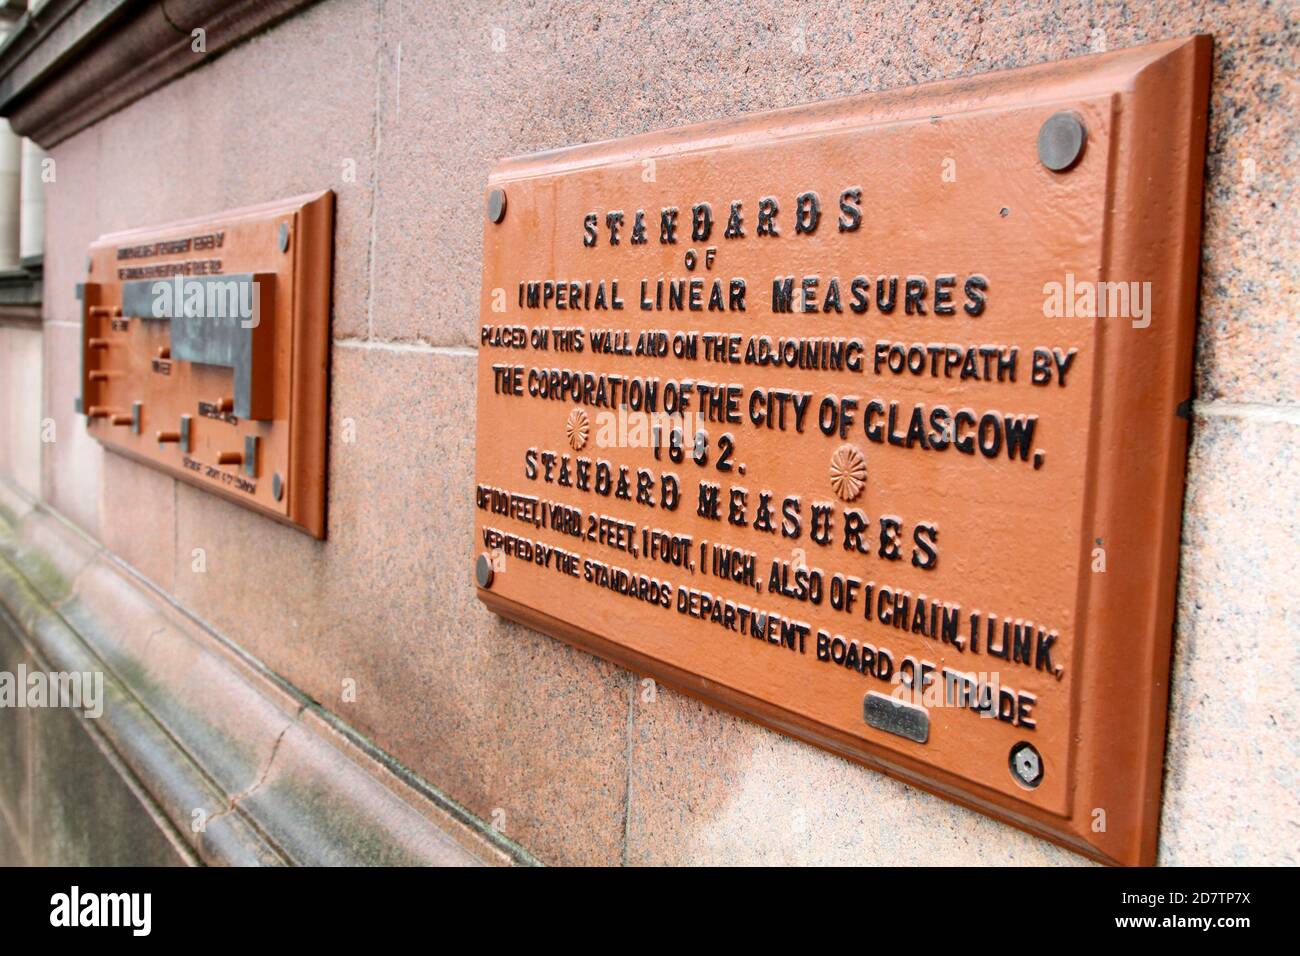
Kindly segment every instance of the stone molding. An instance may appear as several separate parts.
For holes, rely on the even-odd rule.
[[[8,118],[14,131],[47,149],[300,10],[317,0],[49,0],[34,14],[27,13],[17,20],[8,39],[0,48],[0,115]],[[192,49],[195,29],[203,29],[204,53]]]
[[[43,262],[41,257],[36,257],[16,269],[0,271],[0,322],[6,321],[35,324],[42,321],[41,307],[42,301]]]
[[[537,863],[531,855],[388,757],[333,715],[194,620],[67,521],[0,478],[0,614],[9,620],[34,660],[49,671],[104,672],[103,715],[97,719],[77,718],[134,789],[145,794],[155,818],[183,857],[206,865],[504,865]],[[204,828],[194,831],[195,810],[203,810]]]

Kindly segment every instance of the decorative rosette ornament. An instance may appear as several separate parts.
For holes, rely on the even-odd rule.
[[[867,474],[867,468],[864,454],[856,445],[846,444],[836,450],[831,457],[829,470],[831,487],[840,499],[847,502],[857,498],[865,485]]]
[[[569,415],[565,426],[567,441],[575,451],[581,450],[587,443],[590,425],[587,413],[579,408],[574,408]]]

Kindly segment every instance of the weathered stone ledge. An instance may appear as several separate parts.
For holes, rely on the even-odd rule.
[[[8,41],[0,46],[0,113],[9,117],[13,129],[47,149],[310,4],[313,0],[51,0],[34,14],[26,13],[18,20]],[[194,31],[203,30],[200,43]]]
[[[103,715],[98,718],[75,717],[142,802],[181,861],[206,864],[455,865],[531,863],[533,858],[384,755],[314,703],[203,628],[140,581],[113,556],[60,517],[0,479],[0,610],[36,665],[46,671],[103,672]]]

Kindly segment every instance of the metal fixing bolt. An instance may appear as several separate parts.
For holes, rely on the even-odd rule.
[[[283,480],[279,472],[273,473],[272,484],[272,491],[274,499],[278,502],[282,500],[284,488]]]
[[[1020,784],[1031,789],[1037,787],[1043,778],[1043,769],[1041,757],[1032,744],[1023,741],[1013,746],[1010,752],[1009,763],[1012,774]]]
[[[504,217],[506,206],[506,195],[504,191],[500,189],[494,189],[489,193],[487,207],[487,213],[490,221],[494,223],[500,223]]]
[[[475,564],[475,579],[478,587],[487,589],[491,587],[494,577],[494,573],[490,556],[484,553],[478,555]]]
[[[1075,165],[1083,151],[1087,137],[1086,128],[1078,115],[1070,111],[1061,111],[1052,115],[1042,124],[1037,139],[1037,149],[1040,160],[1046,168],[1055,172],[1063,172]]]
[[[279,226],[278,237],[279,248],[282,253],[288,251],[290,231],[288,222],[281,222]]]

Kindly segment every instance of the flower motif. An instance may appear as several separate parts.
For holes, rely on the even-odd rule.
[[[574,408],[567,419],[565,427],[567,439],[570,445],[575,451],[579,451],[586,445],[589,433],[589,419],[587,413],[579,408]]]
[[[858,497],[865,485],[867,474],[867,468],[864,454],[856,445],[846,444],[836,450],[831,457],[829,472],[831,485],[836,495],[844,501],[852,501]]]

